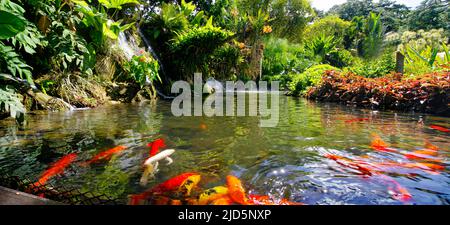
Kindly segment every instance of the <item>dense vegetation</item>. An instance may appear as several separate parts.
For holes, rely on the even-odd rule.
[[[449,2],[444,0],[425,0],[415,10],[389,0],[350,0],[325,12],[314,10],[308,0],[201,0],[185,1],[157,0],[153,1],[123,0],[0,0],[0,112],[21,119],[25,110],[40,109],[58,109],[74,107],[93,107],[113,101],[138,101],[156,96],[155,86],[166,92],[172,82],[180,79],[191,80],[194,72],[201,72],[206,76],[222,79],[263,80],[280,80],[282,85],[293,95],[304,95],[310,87],[323,84],[322,74],[328,70],[340,71],[345,74],[349,73],[368,78],[377,78],[387,76],[396,71],[396,52],[405,56],[403,77],[419,79],[425,74],[448,71],[450,58],[448,46],[450,33]],[[132,55],[128,55],[121,42],[123,37],[135,40]]]

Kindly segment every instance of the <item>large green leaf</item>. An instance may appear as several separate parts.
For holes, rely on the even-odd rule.
[[[6,11],[0,11],[0,40],[5,39],[7,39],[13,37],[19,33],[25,30],[26,24],[26,20],[13,14]]]

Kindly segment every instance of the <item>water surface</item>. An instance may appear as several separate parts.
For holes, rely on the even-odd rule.
[[[449,134],[431,129],[428,125],[435,124],[448,127],[450,119],[421,114],[376,111],[331,104],[310,102],[303,99],[280,96],[280,121],[276,128],[259,128],[260,117],[174,117],[170,110],[170,102],[159,101],[155,104],[116,105],[81,111],[44,113],[28,116],[28,123],[25,128],[19,129],[12,120],[0,121],[0,170],[4,173],[37,180],[50,163],[69,153],[78,153],[78,163],[87,160],[101,151],[123,144],[129,148],[106,162],[83,168],[76,163],[70,166],[63,175],[49,180],[50,184],[74,187],[81,190],[125,199],[127,195],[141,192],[171,177],[184,172],[196,171],[202,175],[201,187],[206,188],[224,184],[225,175],[232,174],[240,177],[249,192],[286,198],[308,204],[450,204],[450,177],[448,163],[450,152]],[[411,173],[391,172],[385,174],[407,189],[413,197],[409,202],[402,202],[394,199],[383,181],[377,177],[365,177],[323,156],[326,152],[352,158],[369,155],[370,159],[409,162],[401,154],[376,152],[370,148],[371,134],[377,134],[394,148],[407,152],[422,149],[426,140],[439,147],[439,157],[443,158],[444,171],[432,173],[418,169]],[[178,150],[173,156],[174,162],[171,166],[160,165],[160,173],[145,187],[140,187],[141,166],[148,153],[147,143],[157,138],[164,138],[168,147]],[[370,121],[348,123],[344,121],[356,118],[370,118]]]

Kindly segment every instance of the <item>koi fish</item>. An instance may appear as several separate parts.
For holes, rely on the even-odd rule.
[[[165,143],[163,139],[156,139],[156,140],[152,142],[147,144],[148,147],[150,147],[149,157],[151,157],[157,154],[158,153],[160,148],[166,147]]]
[[[366,175],[370,176],[375,173],[373,171],[376,167],[367,163],[363,162],[358,163],[344,157],[330,154],[326,154],[325,157],[335,161],[337,163],[341,165],[358,171],[361,172],[361,175]],[[367,164],[365,165],[360,165],[362,164]]]
[[[207,130],[207,125],[203,123],[200,124],[200,129],[203,130]]]
[[[346,123],[350,123],[359,122],[370,121],[370,119],[368,118],[359,118],[355,119],[352,119],[343,121]]]
[[[40,178],[35,184],[34,182],[34,186],[39,186],[43,185],[51,178],[56,175],[61,174],[63,173],[66,167],[70,165],[73,161],[75,161],[77,157],[77,153],[72,153],[65,156],[64,156],[60,159],[52,164],[51,167],[44,172],[43,173]]]
[[[206,205],[211,202],[215,200],[223,197],[228,195],[228,188],[223,186],[216,186],[218,187],[211,188],[206,190],[202,193],[199,195],[198,202],[199,205]]]
[[[389,148],[388,144],[383,141],[378,135],[374,135],[375,138],[374,139],[371,143],[371,148],[377,151],[386,152],[397,152],[397,150],[390,148]]]
[[[228,194],[231,199],[235,202],[240,204],[245,205],[249,204],[248,199],[246,196],[245,191],[240,180],[236,177],[231,175],[228,175],[226,178],[226,182],[228,189]]]
[[[430,163],[424,163],[418,162],[420,163],[411,163],[399,164],[402,166],[406,168],[415,168],[419,169],[435,171],[440,170],[444,170],[445,168],[446,167],[441,165]]]
[[[193,182],[192,180],[200,180],[200,176],[198,173],[188,172],[189,173],[184,173],[174,177],[140,194],[135,194],[130,196],[130,200],[129,204],[134,205],[138,204],[143,200],[147,199],[150,196],[154,194],[163,194],[165,193],[177,191],[180,187],[186,184],[186,181]],[[188,179],[192,177],[195,177],[192,179]]]
[[[448,132],[446,133],[450,132],[450,129],[440,126],[436,125],[430,125],[430,128],[436,130],[443,132]]]
[[[215,200],[210,204],[214,205],[229,205],[233,204],[233,200],[228,196],[223,196],[225,197],[219,198]]]
[[[411,153],[408,153],[404,154],[405,157],[409,159],[416,160],[422,160],[431,162],[437,162],[439,163],[443,161],[441,159],[433,158],[438,155],[438,149],[440,149],[436,146],[435,146],[428,142],[425,143],[425,148],[421,150],[415,151]]]
[[[84,163],[83,165],[87,165],[90,164],[95,163],[102,160],[109,160],[113,155],[118,153],[126,149],[128,147],[124,146],[119,146],[112,148],[105,151],[101,152],[93,157],[92,159]]]
[[[191,191],[196,187],[199,182],[201,178],[201,176],[199,175],[192,175],[184,181],[182,185],[178,188],[178,193],[182,194],[182,196],[187,197],[191,195]]]
[[[161,152],[147,159],[144,163],[144,172],[140,180],[140,185],[144,186],[148,183],[148,179],[149,177],[153,177],[156,172],[158,171],[158,167],[159,163],[158,162],[164,159],[168,162],[167,163],[166,165],[170,165],[173,161],[169,156],[173,154],[176,151],[173,149],[169,149]]]
[[[411,200],[412,196],[407,189],[403,187],[395,180],[385,175],[380,175],[381,178],[388,182],[389,182],[394,185],[394,187],[390,186],[388,188],[389,192],[393,198],[399,201],[406,202],[410,200]]]

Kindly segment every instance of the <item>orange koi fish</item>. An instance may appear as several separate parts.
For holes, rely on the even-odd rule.
[[[158,153],[160,148],[166,147],[165,143],[163,139],[156,139],[156,140],[152,142],[147,144],[147,146],[151,148],[149,153],[149,157],[151,157],[157,154]]]
[[[203,123],[200,124],[200,129],[203,130],[207,130],[207,125]]]
[[[415,168],[419,169],[435,171],[440,170],[444,170],[445,168],[446,167],[441,165],[430,163],[406,163],[404,164],[399,164],[402,166],[406,168]]]
[[[233,204],[233,200],[228,196],[223,196],[225,197],[219,198],[215,200],[210,204],[214,205],[229,205]]]
[[[83,165],[87,165],[89,164],[96,163],[103,160],[108,160],[114,155],[126,149],[128,147],[124,146],[119,146],[112,148],[99,153],[96,155],[90,160],[84,163]]]
[[[390,148],[389,148],[388,144],[383,141],[378,135],[374,135],[374,139],[371,143],[371,148],[377,151],[386,152],[397,152],[397,150]]]
[[[375,167],[367,163],[363,162],[358,163],[344,157],[330,154],[326,154],[325,157],[335,161],[337,163],[341,165],[358,171],[361,172],[361,175],[366,175],[370,176],[374,174],[376,172],[372,171],[376,168]],[[361,164],[365,164],[366,165],[361,165]]]
[[[406,158],[414,160],[420,160],[436,162],[438,162],[439,163],[443,161],[441,159],[433,158],[434,157],[438,155],[438,149],[440,149],[436,146],[435,146],[428,142],[425,143],[425,148],[421,150],[415,151],[411,153],[406,153],[405,156]]]
[[[247,205],[248,203],[248,198],[246,197],[245,190],[241,182],[237,177],[230,175],[229,174],[226,178],[226,182],[228,189],[228,194],[231,199],[235,202],[243,205]]]
[[[137,205],[143,200],[147,199],[149,197],[154,194],[161,194],[170,192],[179,191],[178,190],[182,192],[186,195],[190,194],[191,189],[198,183],[200,179],[200,175],[197,173],[187,172],[189,173],[184,173],[174,177],[140,194],[130,195],[130,205]]]
[[[350,123],[359,122],[370,121],[370,119],[368,118],[359,118],[355,119],[352,119],[343,121],[346,123]]]
[[[77,153],[72,153],[63,157],[57,161],[52,164],[51,167],[44,172],[43,173],[40,178],[35,184],[34,182],[34,186],[38,186],[43,185],[51,178],[56,175],[61,174],[63,173],[66,167],[70,165],[73,161],[75,161],[77,157]]]
[[[443,132],[448,132],[446,133],[450,132],[450,129],[440,126],[436,125],[430,125],[430,128],[436,130]]]

